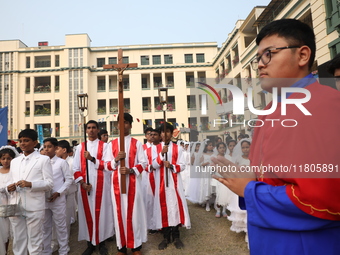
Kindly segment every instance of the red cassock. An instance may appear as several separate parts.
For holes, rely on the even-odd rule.
[[[105,156],[105,161],[108,162],[106,169],[113,172],[112,175],[112,187],[111,192],[114,216],[114,219],[117,245],[120,250],[123,247],[132,248],[136,248],[140,246],[142,242],[146,242],[147,238],[146,216],[143,198],[141,174],[144,170],[147,164],[142,146],[142,144],[137,140],[128,135],[129,136],[125,136],[125,150],[126,154],[125,163],[126,168],[134,168],[134,174],[130,174],[126,175],[126,194],[121,194],[121,175],[119,172],[119,164],[115,163],[115,158],[118,154],[119,150],[119,138],[112,141],[112,142]]]
[[[89,182],[92,186],[92,189],[89,196],[84,189],[80,187],[78,193],[78,204],[79,230],[78,239],[90,241],[93,245],[97,245],[101,242],[114,235],[114,226],[112,222],[113,216],[110,193],[105,191],[110,189],[111,172],[103,172],[104,166],[103,156],[108,146],[103,142],[97,139],[94,141],[87,141],[87,149],[92,156],[96,158],[96,164],[88,160]],[[73,163],[74,177],[76,183],[78,183],[80,179],[87,181],[86,170],[86,162],[84,156],[84,143],[81,143],[77,149]]]
[[[153,216],[155,221],[155,225],[157,229],[172,226],[176,226],[179,224],[187,228],[191,228],[190,218],[184,193],[183,185],[180,173],[185,169],[185,160],[183,156],[182,148],[176,144],[170,142],[167,154],[168,160],[173,167],[173,170],[169,169],[165,169],[163,161],[164,159],[161,153],[164,143],[162,143],[152,147],[153,166],[156,170],[154,171],[155,177],[155,195]],[[166,171],[168,171],[168,188],[166,185]]]

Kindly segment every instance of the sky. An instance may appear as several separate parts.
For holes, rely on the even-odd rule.
[[[232,31],[238,19],[245,19],[255,6],[267,6],[271,0],[217,0],[213,1],[205,0],[173,0],[166,3],[158,0],[131,1],[127,0],[116,1],[100,0],[93,1],[83,0],[60,0],[56,1],[48,0],[43,1],[39,0],[28,1],[24,0],[0,0],[1,13],[0,18],[0,40],[8,40],[19,39],[29,47],[37,47],[39,41],[48,41],[50,46],[65,45],[65,34],[74,34],[87,33],[91,39],[91,47],[104,46],[133,45],[146,44],[204,42],[217,42],[219,46],[228,38],[228,34]]]

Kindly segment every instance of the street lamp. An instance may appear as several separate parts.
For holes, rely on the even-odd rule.
[[[84,111],[87,110],[88,110],[88,95],[85,93],[81,94],[79,94],[77,95],[78,103],[78,107],[80,111],[80,115],[83,117],[84,135],[84,148],[86,152],[87,150],[86,131],[86,119],[87,113],[85,116]],[[85,160],[86,164],[86,181],[89,186],[89,182],[88,165],[88,160]],[[88,195],[90,195],[90,192],[88,192]]]

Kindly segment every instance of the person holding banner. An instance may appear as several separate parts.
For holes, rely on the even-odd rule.
[[[110,180],[110,172],[106,172],[102,171],[104,167],[103,157],[107,148],[107,144],[98,139],[99,126],[97,122],[93,120],[89,120],[86,125],[86,133],[88,137],[87,146],[87,151],[85,151],[84,142],[78,145],[73,162],[74,179],[76,183],[79,183],[78,194],[78,215],[79,227],[78,240],[87,240],[87,249],[81,254],[85,255],[89,255],[93,253],[97,245],[99,245],[99,254],[104,255],[109,254],[105,245],[105,240],[114,235],[113,215],[111,202],[110,193],[105,191],[110,190],[111,185]],[[86,159],[88,163],[89,183],[86,183]]]
[[[116,242],[119,255],[127,254],[127,248],[131,248],[134,255],[141,254],[142,243],[147,241],[147,232],[146,215],[143,198],[142,179],[142,173],[147,165],[147,162],[142,145],[139,141],[130,136],[130,131],[132,127],[133,117],[128,113],[124,113],[124,130],[119,130],[124,133],[124,137],[125,151],[120,151],[120,139],[118,138],[112,141],[108,148],[105,158],[106,165],[105,170],[112,171],[112,181],[113,185],[111,190],[112,202],[116,235]],[[121,175],[126,174],[126,194],[122,194],[121,187]],[[120,159],[125,159],[125,167],[120,166]]]

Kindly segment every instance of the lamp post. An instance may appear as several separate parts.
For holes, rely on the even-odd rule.
[[[84,137],[84,148],[86,152],[87,150],[86,131],[86,119],[87,113],[85,116],[85,110],[88,111],[88,97],[87,93],[82,93],[84,94],[79,94],[77,95],[78,103],[78,107],[80,111],[80,115],[83,117]],[[85,160],[86,164],[86,181],[89,186],[89,181],[88,166],[88,162],[89,161]],[[88,192],[88,195],[90,195],[90,192]]]
[[[168,88],[166,87],[160,87],[158,90],[159,100],[162,107],[163,115],[164,134],[164,146],[169,144],[169,141],[166,141],[166,115],[168,96]],[[166,187],[168,187],[168,170],[165,166],[166,183]],[[168,161],[167,154],[166,152],[165,155],[165,161]]]

